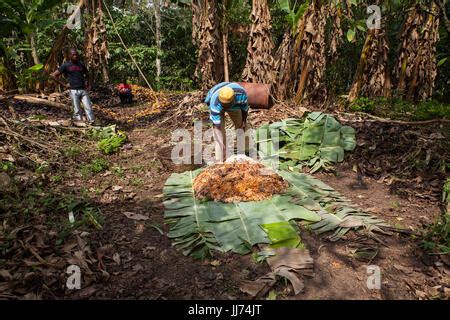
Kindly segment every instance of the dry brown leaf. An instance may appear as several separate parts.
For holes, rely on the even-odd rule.
[[[132,212],[123,212],[123,213],[127,218],[135,220],[148,220],[149,218],[150,217],[140,214],[139,214]]]
[[[291,269],[308,269],[313,267],[313,260],[309,253],[309,251],[305,249],[293,248],[289,248],[284,247],[280,248],[272,249],[275,255],[268,258],[267,261],[272,270],[276,270],[280,268],[285,267]]]

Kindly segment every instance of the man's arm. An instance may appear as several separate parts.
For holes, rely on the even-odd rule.
[[[243,97],[241,106],[242,114],[243,130],[245,131],[246,129],[247,121],[249,106],[248,102],[248,98],[245,94],[245,97]]]
[[[243,128],[244,132],[246,129],[247,124],[248,110],[242,110],[242,114]]]
[[[58,70],[54,71],[54,72],[50,74],[50,78],[55,81],[62,85],[65,88],[69,88],[69,84],[65,83],[58,79],[58,78],[62,73]]]

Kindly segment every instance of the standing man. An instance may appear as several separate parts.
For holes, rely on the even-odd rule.
[[[233,122],[235,129],[241,129],[246,130],[246,122],[249,108],[247,94],[244,88],[237,83],[227,82],[222,82],[213,87],[208,93],[204,102],[209,105],[210,115],[210,119],[213,124],[216,160],[220,162],[224,162],[226,155],[226,142],[225,119],[225,112],[228,114]]]
[[[88,79],[87,68],[79,59],[78,53],[76,49],[72,48],[69,53],[70,61],[63,64],[56,71],[51,74],[52,78],[61,83],[57,78],[62,74],[66,75],[70,83],[63,86],[70,89],[70,95],[73,104],[74,120],[77,121],[82,121],[82,114],[80,108],[80,102],[81,100],[89,124],[93,124],[94,120],[94,117],[92,109],[92,105],[88,94],[86,90],[90,90],[91,88]]]

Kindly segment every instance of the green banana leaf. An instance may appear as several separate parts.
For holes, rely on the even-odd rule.
[[[348,126],[342,126],[333,116],[319,112],[311,112],[301,119],[287,119],[276,123],[268,124],[262,126],[256,130],[256,142],[258,146],[259,154],[262,159],[269,159],[278,156],[282,162],[295,161],[287,166],[292,168],[305,166],[309,167],[312,173],[322,169],[328,170],[332,168],[331,164],[344,161],[344,151],[353,151],[356,146],[355,130]],[[274,147],[278,145],[278,150]]]
[[[349,201],[329,186],[307,174],[281,171],[277,172],[291,185],[283,194],[275,195],[270,199],[259,201],[232,203],[225,203],[210,201],[200,201],[195,198],[192,186],[194,179],[202,169],[198,170],[172,174],[167,181],[163,190],[165,211],[164,216],[170,228],[168,235],[174,245],[187,255],[197,258],[204,258],[211,255],[213,251],[225,252],[230,251],[241,254],[249,253],[256,244],[264,244],[288,246],[296,241],[291,233],[285,233],[283,239],[281,230],[273,231],[273,227],[293,222],[310,224],[312,229],[318,234],[334,231],[330,238],[334,241],[339,239],[351,229],[369,229],[376,232],[383,232],[382,227],[386,225],[383,221],[351,207]]]
[[[283,221],[284,222],[278,222],[269,224],[265,224],[261,225],[264,231],[266,232],[271,243],[270,247],[273,248],[287,247],[292,248],[296,248],[301,244],[301,240],[298,233],[298,228],[294,227],[291,223]]]

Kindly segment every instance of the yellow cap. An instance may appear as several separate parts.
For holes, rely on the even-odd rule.
[[[220,89],[219,94],[219,102],[227,104],[233,102],[234,98],[234,91],[232,88],[228,87],[223,87],[225,88]]]

